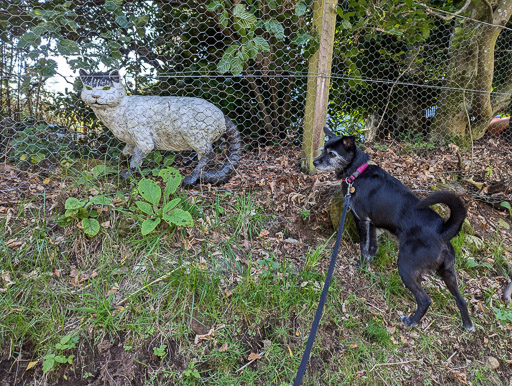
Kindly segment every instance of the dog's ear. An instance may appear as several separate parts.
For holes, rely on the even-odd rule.
[[[342,137],[342,142],[344,147],[346,151],[353,150],[355,147],[355,136],[346,136]]]
[[[324,132],[328,137],[330,139],[338,137],[330,130],[326,127],[324,127]]]

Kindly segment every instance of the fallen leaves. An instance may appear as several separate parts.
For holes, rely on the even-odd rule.
[[[69,277],[71,278],[70,282],[69,282],[71,286],[78,286],[83,283],[98,276],[98,272],[93,272],[89,274],[87,273],[80,273],[78,269],[77,268],[73,268],[69,273]]]
[[[248,357],[247,359],[250,361],[254,361],[259,359],[261,358],[260,354],[255,353],[251,352]]]
[[[225,327],[225,326],[226,325],[222,324],[214,328],[210,328],[210,330],[205,334],[196,334],[195,338],[194,339],[194,343],[197,347],[201,342],[213,340],[214,340],[214,344],[217,341],[213,339],[215,338],[215,332]]]
[[[6,293],[8,288],[13,285],[15,284],[15,282],[11,280],[10,273],[7,271],[2,270],[1,272],[0,270],[0,276],[2,287],[0,287],[0,293]]]

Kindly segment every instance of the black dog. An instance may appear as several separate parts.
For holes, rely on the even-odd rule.
[[[343,187],[344,195],[350,185],[352,209],[360,238],[361,258],[362,265],[371,262],[377,251],[377,243],[376,228],[383,228],[397,236],[399,242],[398,271],[403,282],[416,298],[418,308],[412,317],[402,316],[402,320],[406,326],[416,326],[431,304],[431,300],[421,285],[423,275],[434,269],[444,281],[448,289],[455,298],[461,314],[463,326],[469,331],[475,331],[469,315],[466,302],[459,292],[454,267],[455,253],[450,241],[459,231],[466,216],[466,211],[460,199],[450,192],[436,192],[421,201],[399,181],[377,166],[367,164],[370,157],[355,145],[355,138],[351,136],[338,137],[325,128],[328,139],[320,156],[314,160],[314,166],[319,170],[332,170],[336,172],[336,176],[344,181]],[[446,223],[430,206],[437,203],[447,204],[451,213]]]

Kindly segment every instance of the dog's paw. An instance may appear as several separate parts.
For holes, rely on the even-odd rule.
[[[363,261],[365,265],[371,264],[373,261],[376,255],[366,254],[362,256],[362,261]]]
[[[471,332],[475,332],[476,330],[473,324],[469,325],[471,326],[464,326],[463,324],[463,327],[467,330],[465,331]]]
[[[413,322],[410,317],[406,316],[401,316],[401,319],[404,324],[408,327],[412,327],[417,325],[417,323]]]

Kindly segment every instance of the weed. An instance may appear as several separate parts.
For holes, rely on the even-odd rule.
[[[83,374],[82,378],[85,379],[92,377],[93,377],[93,374],[91,372],[87,372]]]
[[[492,166],[488,166],[486,170],[485,177],[488,179],[492,178],[493,174],[493,168]]]
[[[97,219],[102,212],[103,208],[112,205],[112,200],[104,195],[98,195],[88,199],[78,199],[74,197],[70,197],[66,200],[65,205],[66,210],[63,216],[58,219],[58,225],[63,226],[67,226],[75,220],[80,222],[80,228],[90,237],[97,235],[100,229],[100,224]]]
[[[512,218],[512,207],[509,201],[504,201],[500,203],[500,206],[508,210],[510,218],[511,216]]]
[[[323,257],[323,253],[328,244],[335,234],[333,234],[326,242],[317,247],[312,251],[312,248],[308,248],[307,254],[306,255],[306,259],[305,263],[304,270],[309,270],[314,269],[314,268],[322,257]]]
[[[267,256],[269,257],[265,257],[262,259],[257,261],[257,263],[260,267],[264,268],[260,274],[261,277],[266,278],[272,278],[276,279],[277,277],[277,272],[280,270],[281,266],[279,262],[273,257],[275,256]]]
[[[141,231],[142,235],[146,235],[153,231],[164,220],[170,227],[181,226],[193,226],[194,223],[190,212],[176,207],[183,202],[182,197],[176,197],[170,200],[170,196],[174,194],[181,183],[182,177],[176,169],[172,168],[161,169],[158,175],[164,179],[166,185],[163,192],[159,185],[154,181],[150,179],[143,179],[138,182],[138,193],[142,199],[135,201],[136,207],[130,207],[129,211],[121,211],[126,214],[130,212],[142,221],[141,226]]]
[[[236,212],[235,221],[235,229],[233,233],[233,238],[241,234],[245,238],[250,240],[259,235],[262,228],[268,217],[264,213],[263,209],[252,197],[251,193],[244,193],[241,195],[237,195],[236,198],[235,208]]]
[[[388,150],[388,146],[385,144],[375,143],[374,145],[376,149],[382,151],[386,151]]]
[[[303,221],[307,221],[309,218],[311,214],[310,210],[306,209],[302,209],[300,210],[300,214],[301,216]]]
[[[188,365],[188,366],[187,370],[184,370],[183,373],[184,378],[190,380],[199,380],[201,377],[199,372],[195,367],[195,365],[191,360]]]
[[[364,331],[364,335],[367,336],[370,341],[373,341],[383,346],[388,347],[392,344],[388,333],[386,329],[383,325],[381,321],[374,320],[369,322]]]
[[[75,355],[66,355],[66,351],[70,350],[76,347],[79,339],[78,335],[66,335],[56,344],[54,349],[54,353],[49,353],[43,357],[43,372],[47,373],[55,368],[59,364],[72,364],[75,357]]]
[[[161,359],[163,359],[167,354],[166,350],[167,346],[168,345],[163,344],[158,347],[153,347],[153,354]]]
[[[493,307],[496,317],[500,322],[503,325],[512,324],[512,310],[504,308],[505,307],[499,308]]]

